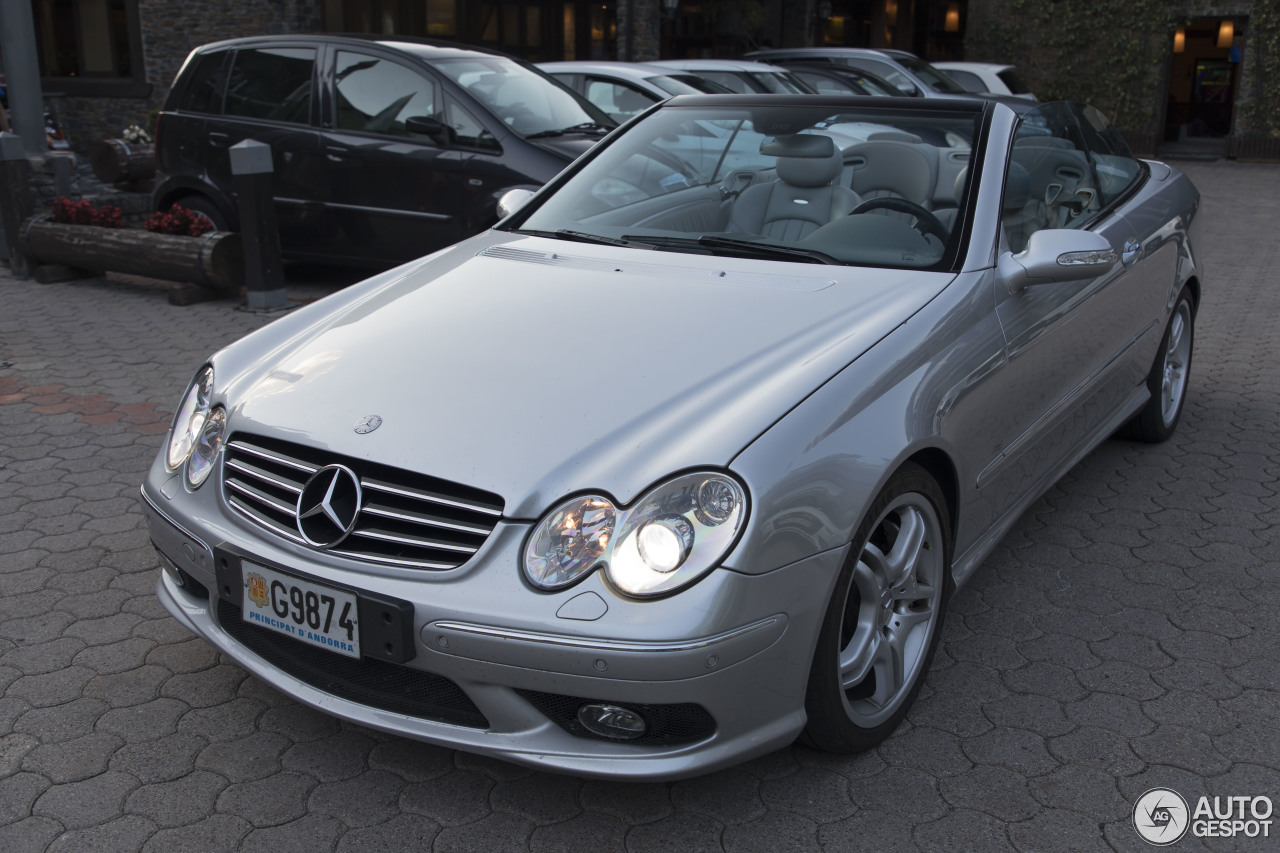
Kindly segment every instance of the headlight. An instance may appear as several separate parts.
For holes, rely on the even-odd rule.
[[[219,405],[211,411],[204,421],[203,427],[191,451],[186,468],[186,479],[189,486],[196,489],[206,480],[212,470],[217,453],[221,449],[226,422],[226,411]]]
[[[602,565],[610,581],[626,594],[642,598],[672,592],[700,578],[719,563],[737,538],[745,520],[747,508],[745,489],[735,480],[720,472],[700,472],[677,477],[644,494],[631,508],[618,509],[606,497],[592,495],[571,499],[554,508],[536,527],[525,548],[524,571],[531,582],[542,589],[557,589],[570,585]]]
[[[166,462],[170,471],[177,471],[187,460],[204,427],[204,423],[209,414],[213,385],[213,372],[211,367],[207,366],[199,371],[192,382],[173,421],[166,458]]]

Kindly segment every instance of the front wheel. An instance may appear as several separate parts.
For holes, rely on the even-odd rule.
[[[1179,296],[1155,359],[1146,381],[1151,396],[1146,405],[1121,430],[1121,436],[1149,443],[1163,442],[1173,435],[1178,425],[1185,401],[1192,359],[1195,307],[1189,289],[1184,288]]]
[[[934,479],[921,467],[910,463],[895,473],[871,506],[838,579],[826,613],[812,664],[806,698],[808,722],[802,738],[808,745],[830,752],[856,752],[870,749],[886,738],[902,721],[921,686],[936,646],[952,584],[950,572],[950,528],[944,496]]]

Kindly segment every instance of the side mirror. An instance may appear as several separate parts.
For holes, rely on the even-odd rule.
[[[1029,286],[1090,279],[1108,272],[1119,260],[1116,251],[1104,237],[1093,232],[1068,229],[1045,229],[1032,234],[1023,252],[1017,254],[1006,253],[999,258],[998,273],[1006,284],[1010,293],[1016,293]]]
[[[448,147],[452,140],[452,129],[434,117],[426,116],[412,116],[405,119],[405,127],[409,132],[426,136],[442,147]]]
[[[897,87],[905,97],[917,97],[921,95],[920,91],[916,86],[909,82],[897,83]]]
[[[499,197],[496,207],[499,219],[504,219],[518,210],[534,195],[533,191],[522,188],[515,188],[506,191]]]

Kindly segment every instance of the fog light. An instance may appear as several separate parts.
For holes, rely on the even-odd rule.
[[[628,740],[642,737],[647,730],[647,723],[641,715],[626,708],[613,705],[592,703],[581,706],[576,714],[579,722],[592,733],[606,738]]]

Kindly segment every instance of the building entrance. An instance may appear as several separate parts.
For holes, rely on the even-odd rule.
[[[1231,133],[1241,54],[1242,22],[1232,19],[1205,18],[1194,20],[1178,28],[1175,34],[1169,83],[1164,133],[1165,143],[1199,144],[1205,147],[1221,146],[1222,140]]]

